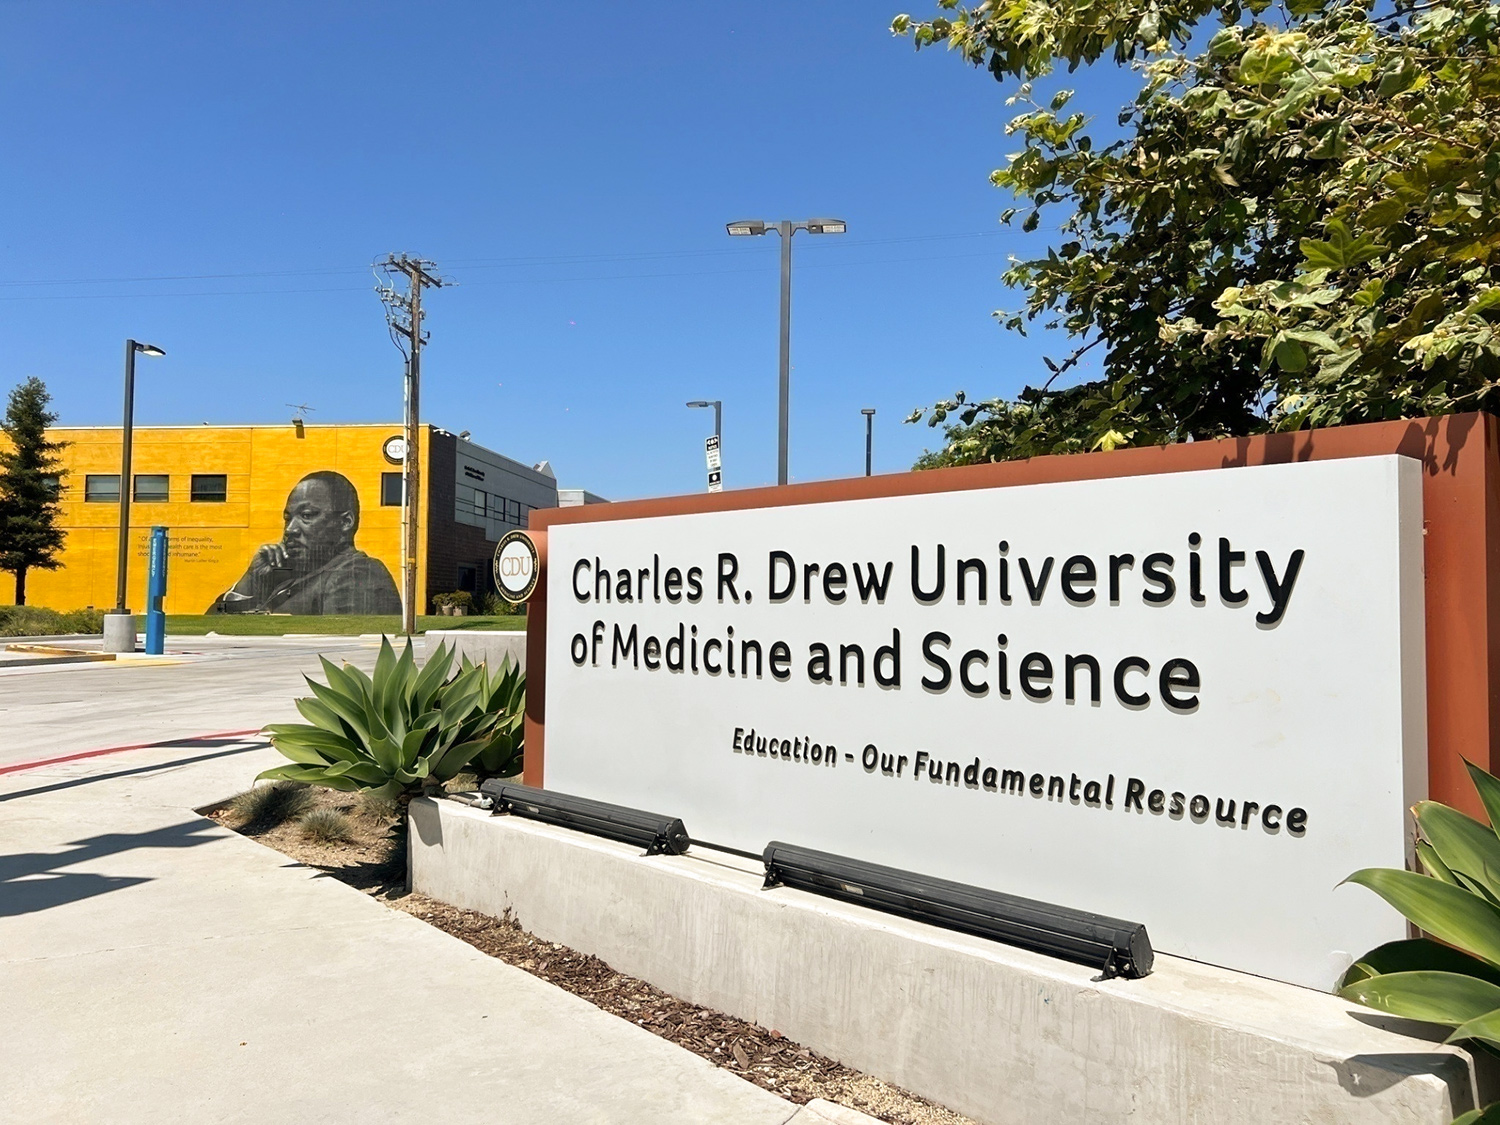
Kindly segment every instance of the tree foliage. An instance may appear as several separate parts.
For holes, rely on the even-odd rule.
[[[1421,0],[1379,12],[1380,0],[1147,0],[986,0],[972,9],[939,0],[940,15],[922,22],[900,15],[892,27],[924,48],[941,42],[998,79],[1017,83],[1008,131],[1022,146],[991,179],[1017,201],[1001,218],[1031,232],[1056,211],[1062,238],[1042,256],[1012,263],[1003,279],[1025,295],[1021,310],[996,314],[1009,330],[1041,325],[1063,331],[1077,347],[1013,399],[973,400],[962,394],[911,416],[946,426],[947,446],[919,464],[941,465],[1500,407],[1500,255],[1500,6],[1480,0]],[[1140,73],[1140,94],[1120,112],[1118,136],[1099,144],[1066,89],[1044,102],[1034,99],[1034,84],[1061,63],[1072,69],[1107,57]],[[1066,378],[1086,350],[1103,350],[1102,377],[1068,386]]]
[[[57,524],[61,470],[59,455],[66,444],[49,440],[46,433],[57,417],[50,409],[50,396],[42,380],[32,377],[12,390],[0,429],[10,441],[0,449],[0,568],[15,574],[16,604],[25,604],[26,575],[29,569],[56,569],[60,564],[57,557],[66,534]]]

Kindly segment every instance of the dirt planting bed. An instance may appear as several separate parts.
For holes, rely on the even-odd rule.
[[[514,921],[457,908],[407,891],[404,828],[392,807],[375,805],[348,794],[310,788],[290,800],[296,810],[285,819],[275,820],[276,812],[250,819],[233,802],[203,810],[204,815],[324,872],[493,956],[578,996],[800,1105],[818,1097],[854,1108],[895,1125],[972,1125],[970,1119],[819,1055],[771,1029],[675,998],[645,982],[616,972],[600,959],[534,937]],[[347,839],[316,839],[302,823],[316,810],[338,810],[333,830],[347,830]]]

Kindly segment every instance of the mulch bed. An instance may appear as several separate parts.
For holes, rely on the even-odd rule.
[[[360,816],[350,795],[319,790],[317,802],[349,812],[357,830],[349,844],[321,844],[302,839],[295,821],[249,833],[261,842],[312,866],[464,941],[483,952],[549,982],[796,1103],[821,1098],[854,1108],[895,1125],[974,1125],[968,1118],[820,1055],[783,1036],[780,1032],[678,999],[641,980],[621,974],[596,957],[536,938],[513,920],[458,908],[406,890],[404,825]],[[204,814],[237,831],[243,828],[227,805],[203,810]]]

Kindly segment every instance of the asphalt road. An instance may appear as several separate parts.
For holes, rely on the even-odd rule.
[[[117,665],[112,663],[72,664],[54,667],[0,669],[0,766],[82,751],[212,733],[256,729],[269,722],[299,720],[292,700],[308,693],[301,675],[320,672],[318,654],[370,669],[378,652],[379,640],[354,637],[277,638],[190,638],[168,641],[168,654],[180,658],[177,663]],[[425,640],[415,640],[418,659],[425,655]]]

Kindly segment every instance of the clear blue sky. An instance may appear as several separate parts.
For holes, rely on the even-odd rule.
[[[942,51],[916,52],[886,29],[899,4],[841,3],[410,3],[259,0],[252,4],[14,0],[0,5],[5,279],[0,279],[0,328],[6,340],[0,391],[31,374],[47,381],[65,424],[118,424],[122,342],[128,335],[165,346],[167,358],[142,362],[137,424],[284,421],[303,402],[316,422],[399,419],[402,361],[387,336],[368,264],[392,250],[425,255],[458,285],[429,296],[431,345],[424,354],[424,418],[527,462],[550,458],[562,482],[618,498],[701,490],[711,412],[685,409],[688,398],[723,398],[725,479],[730,488],[775,480],[777,239],[728,239],[726,219],[837,216],[849,221],[848,236],[795,239],[791,476],[802,481],[862,472],[864,406],[876,406],[876,471],[903,471],[938,434],[903,417],[960,387],[979,394],[1011,393],[1040,370],[1041,341],[1004,333],[989,313],[1018,302],[998,281],[1008,253],[1032,253],[1043,244],[997,225],[1007,199],[986,180],[1010,149],[1002,87]]]

